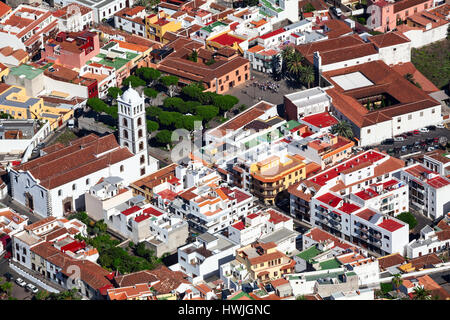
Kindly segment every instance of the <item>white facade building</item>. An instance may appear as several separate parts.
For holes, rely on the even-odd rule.
[[[115,13],[127,7],[132,7],[133,3],[133,0],[105,0],[101,1],[87,0],[54,0],[55,7],[56,6],[64,7],[71,3],[80,4],[87,7],[92,9],[94,13],[94,19],[95,23],[101,23],[105,19],[109,19],[114,16]]]
[[[450,180],[444,176],[440,176],[437,172],[431,170],[420,164],[414,164],[405,168],[399,172],[398,177],[402,180],[409,186],[410,202],[410,206],[426,215],[428,217],[434,220],[441,218],[450,211],[450,201],[448,196],[450,193]]]
[[[71,142],[69,146],[55,150],[45,155],[15,167],[10,168],[9,172],[11,184],[11,191],[13,199],[26,206],[35,213],[43,217],[51,216],[60,217],[73,211],[83,209],[85,204],[84,197],[87,190],[101,179],[110,176],[117,176],[122,178],[125,184],[138,180],[141,176],[139,155],[133,155],[126,147],[120,147],[113,134],[99,138],[92,134]],[[156,172],[156,163],[151,169]],[[149,168],[146,174],[152,173]]]
[[[189,276],[194,284],[213,275],[219,275],[220,266],[232,260],[234,260],[236,251],[240,246],[220,235],[213,235],[209,233],[204,233],[196,238],[195,242],[182,247],[178,249],[178,263],[181,270]]]

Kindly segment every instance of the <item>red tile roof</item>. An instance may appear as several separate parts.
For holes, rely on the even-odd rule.
[[[330,206],[335,207],[343,200],[341,198],[330,193],[327,193],[319,197],[316,199],[322,202],[325,203]]]
[[[391,232],[393,232],[403,227],[403,225],[391,219],[387,219],[378,225],[378,226],[382,228]]]
[[[301,120],[310,124],[316,127],[323,128],[325,128],[333,125],[338,123],[338,120],[332,116],[327,112],[323,112],[323,113],[314,114],[309,116],[303,117]]]
[[[233,227],[238,230],[244,230],[245,228],[245,224],[241,221],[239,221],[239,222],[232,225],[232,227]]]
[[[141,208],[137,206],[133,206],[133,207],[127,209],[121,212],[123,215],[127,216],[136,212],[140,211],[141,209]]]

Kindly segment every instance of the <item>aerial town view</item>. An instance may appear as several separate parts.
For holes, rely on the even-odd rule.
[[[156,300],[171,300],[177,314],[215,317],[239,313],[192,306],[199,303],[187,300],[219,300],[221,305],[251,302],[256,308],[245,313],[268,314],[263,305],[279,300],[371,300],[450,300],[450,0],[1,0],[0,5],[0,300]]]

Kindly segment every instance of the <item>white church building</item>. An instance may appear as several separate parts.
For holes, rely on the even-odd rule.
[[[113,134],[101,137],[91,134],[73,141],[67,146],[56,144],[43,149],[44,155],[15,167],[9,167],[12,198],[42,217],[52,216],[59,217],[71,212],[84,209],[85,202],[84,197],[86,192],[101,179],[112,176],[121,177],[126,185],[158,170],[158,161],[148,155],[146,136],[144,97],[139,95],[134,89],[130,88],[118,98],[119,116],[119,144]]]

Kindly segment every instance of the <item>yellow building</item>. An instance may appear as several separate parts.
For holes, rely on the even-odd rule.
[[[252,279],[264,283],[281,278],[284,274],[288,274],[294,272],[296,262],[288,257],[288,256],[277,250],[275,242],[269,242],[267,243],[253,243],[237,250],[236,255],[236,260],[244,265],[249,273]]]
[[[303,157],[296,155],[286,155],[287,161],[282,162],[279,156],[274,155],[262,161],[252,164],[250,168],[250,173],[253,179],[252,186],[252,193],[267,205],[271,205],[275,204],[275,197],[281,192],[288,189],[289,186],[306,178],[306,165]]]
[[[16,86],[11,86],[4,84],[0,84],[0,113],[5,113],[10,115],[15,119],[38,119],[50,122],[50,126],[52,130],[62,125],[62,124],[73,116],[73,110],[69,109],[45,106],[42,98],[33,98],[28,96],[24,88]]]
[[[145,18],[146,24],[146,33],[148,38],[155,41],[163,42],[163,37],[165,33],[169,31],[171,32],[175,32],[182,28],[181,23],[175,20],[168,20],[169,16],[163,12],[159,12],[161,13],[151,15]]]

